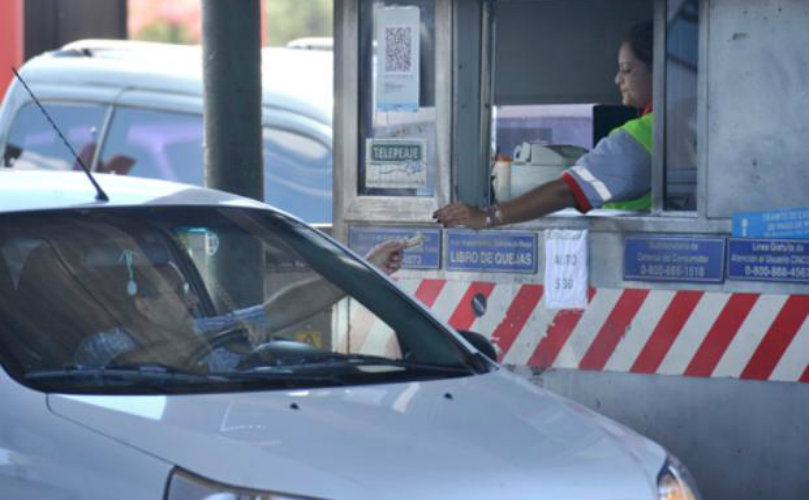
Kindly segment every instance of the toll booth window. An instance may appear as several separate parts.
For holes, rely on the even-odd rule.
[[[39,108],[32,102],[22,107],[17,114],[12,125],[7,145],[3,155],[3,166],[25,169],[76,170],[81,168],[67,147]],[[108,109],[107,106],[72,103],[42,103],[71,145],[81,157],[83,162],[89,167],[94,153],[98,134],[101,129]]]
[[[358,193],[364,195],[413,196],[433,196],[435,167],[437,161],[436,138],[435,71],[435,0],[411,0],[407,2],[360,2],[360,100]]]
[[[665,189],[664,208],[668,210],[696,210],[695,194],[697,165],[696,157],[697,139],[696,131],[697,115],[697,80],[698,58],[699,0],[668,0],[667,5],[666,63],[665,120]]]
[[[493,152],[510,156],[510,162],[493,161],[490,200],[501,202],[521,195],[536,187],[558,179],[574,166],[592,178],[577,199],[581,208],[616,209],[623,211],[648,211],[651,206],[652,131],[653,73],[657,61],[652,61],[654,45],[653,22],[655,14],[654,2],[650,0],[592,0],[586,1],[547,0],[535,1],[494,2],[491,9],[494,22],[492,38],[492,100],[494,105],[490,125]],[[631,44],[639,51],[630,58],[626,53]],[[603,178],[615,180],[606,185]]]

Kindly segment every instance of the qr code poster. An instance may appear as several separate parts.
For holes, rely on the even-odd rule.
[[[418,111],[419,97],[419,48],[420,12],[419,7],[408,6],[406,7],[382,7],[377,12],[377,48],[375,64],[376,68],[376,109],[382,111],[397,111],[414,112]]]

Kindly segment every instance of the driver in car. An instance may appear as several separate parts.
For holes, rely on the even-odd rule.
[[[297,282],[277,292],[263,303],[215,317],[196,317],[194,312],[199,300],[176,263],[168,261],[160,265],[136,266],[136,253],[128,251],[122,255],[121,264],[113,271],[107,284],[110,294],[117,295],[115,315],[120,325],[88,336],[79,343],[74,355],[76,365],[103,365],[136,362],[138,353],[147,354],[149,359],[169,365],[188,357],[188,353],[206,349],[205,334],[222,330],[235,325],[242,325],[249,331],[258,327],[267,327],[274,330],[292,324],[306,316],[309,311],[328,306],[342,298],[343,292],[324,279],[318,278]],[[406,240],[391,239],[383,242],[371,249],[365,257],[389,276],[401,267]],[[238,362],[240,356],[223,348],[215,348],[207,359],[209,368],[213,371],[231,368]],[[295,306],[302,303],[312,305],[304,309]],[[266,314],[270,304],[273,308],[273,314]]]

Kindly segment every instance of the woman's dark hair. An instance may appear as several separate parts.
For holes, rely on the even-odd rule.
[[[646,64],[651,72],[653,64],[653,25],[652,21],[647,21],[633,26],[627,31],[622,40],[622,42],[627,44],[637,59]]]

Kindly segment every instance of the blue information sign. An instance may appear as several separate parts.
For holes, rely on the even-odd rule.
[[[725,238],[696,238],[695,237],[625,237],[624,256],[624,280],[652,281],[707,282],[722,283],[724,275]]]
[[[449,231],[447,238],[447,258],[446,269],[454,271],[465,271],[536,274],[537,266],[536,258],[537,252],[537,239],[535,233],[495,231]]]
[[[732,233],[735,238],[797,238],[804,239],[809,238],[809,208],[795,208],[762,212],[737,213],[733,215],[733,226]]]
[[[441,243],[441,230],[433,227],[389,227],[363,226],[363,227],[349,227],[349,247],[360,255],[365,255],[376,245],[389,239],[415,239],[419,242],[413,246],[405,249],[402,267],[410,269],[440,269]]]
[[[775,239],[729,239],[727,279],[738,280],[791,282],[809,283],[809,240]]]

